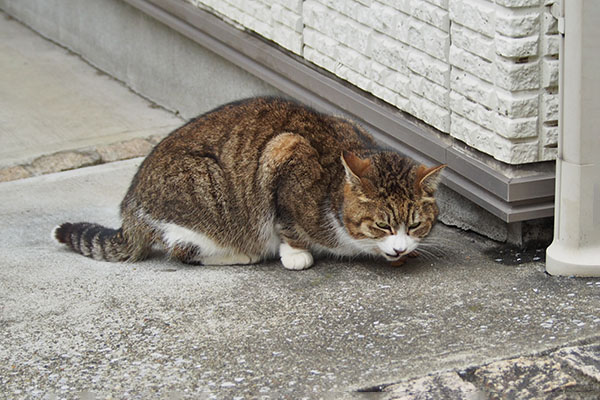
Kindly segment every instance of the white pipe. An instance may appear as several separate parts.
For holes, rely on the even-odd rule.
[[[600,276],[600,0],[562,0],[562,14],[564,18],[564,36],[561,41],[559,89],[561,98],[559,115],[559,137],[556,178],[555,221],[554,241],[547,250],[546,271],[553,275],[580,276]]]

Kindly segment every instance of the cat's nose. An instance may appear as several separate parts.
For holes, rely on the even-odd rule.
[[[396,256],[400,256],[403,252],[404,254],[405,249],[403,248],[395,248],[393,249],[396,254]]]

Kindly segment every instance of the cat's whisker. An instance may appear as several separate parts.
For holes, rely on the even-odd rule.
[[[444,256],[445,254],[443,250],[438,247],[434,246],[429,246],[426,244],[422,244],[415,250],[419,253],[427,254],[435,258],[440,258]]]
[[[453,246],[457,245],[458,241],[454,239],[440,236],[435,236],[431,235],[433,236],[429,236],[424,240],[420,243],[427,243],[446,244],[452,246]]]
[[[422,248],[418,248],[416,251],[419,255],[420,257],[430,260],[436,259],[441,257],[427,250]]]
[[[421,242],[419,246],[419,248],[423,248],[424,247],[430,249],[439,250],[443,250],[445,249],[443,245],[441,245],[438,243],[432,243],[424,242],[426,243]]]

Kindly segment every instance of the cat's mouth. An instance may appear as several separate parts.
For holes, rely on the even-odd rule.
[[[405,252],[397,254],[393,254],[393,255],[386,252],[383,252],[384,257],[388,260],[391,261],[397,261],[408,253]]]

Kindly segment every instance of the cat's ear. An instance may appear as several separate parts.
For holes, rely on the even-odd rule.
[[[371,165],[371,160],[367,158],[368,159],[363,159],[359,157],[353,153],[348,151],[343,151],[341,155],[341,160],[345,170],[347,179],[351,182],[355,183],[359,183],[366,173]]]
[[[422,190],[426,195],[432,196],[436,190],[438,185],[441,178],[441,173],[443,169],[448,165],[444,164],[429,168],[423,165],[419,166],[417,170],[415,182],[418,189]]]

